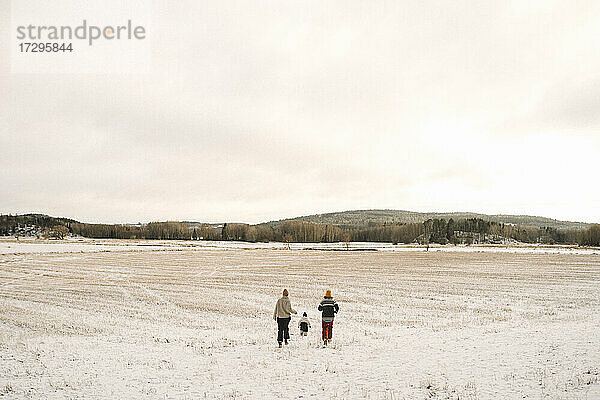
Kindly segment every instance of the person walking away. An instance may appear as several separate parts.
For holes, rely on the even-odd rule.
[[[289,335],[289,323],[291,319],[291,314],[298,314],[292,307],[289,297],[289,293],[287,289],[284,289],[283,292],[282,297],[278,299],[274,310],[273,319],[277,321],[278,327],[278,334],[277,339],[280,349],[282,346],[282,342],[285,341],[285,344],[288,345]]]
[[[331,290],[327,290],[323,300],[321,302],[318,307],[318,310],[322,312],[322,337],[325,347],[331,341],[332,337],[333,322],[334,320],[335,314],[339,311],[339,307],[331,295]]]
[[[300,332],[301,336],[307,336],[308,331],[311,326],[310,323],[309,319],[307,317],[307,313],[305,312],[304,311],[303,315],[298,324],[299,329],[300,327]]]

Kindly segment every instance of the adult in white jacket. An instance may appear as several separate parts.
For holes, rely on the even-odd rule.
[[[277,321],[278,325],[278,335],[277,340],[280,348],[282,346],[282,342],[285,341],[286,346],[290,337],[289,334],[289,323],[291,319],[291,314],[297,314],[297,312],[291,307],[291,303],[289,297],[289,293],[287,289],[284,289],[282,297],[278,299],[274,310],[273,319]]]

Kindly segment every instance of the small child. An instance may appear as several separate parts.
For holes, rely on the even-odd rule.
[[[307,317],[307,313],[305,312],[304,312],[302,317],[299,321],[298,326],[300,328],[300,332],[301,336],[307,336],[308,330],[311,326],[309,321]]]

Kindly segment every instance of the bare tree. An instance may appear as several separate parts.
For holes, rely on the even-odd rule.
[[[293,238],[291,234],[286,234],[283,236],[283,240],[287,245],[288,250],[291,250],[291,248],[290,244],[293,240]]]
[[[347,251],[348,249],[349,251],[349,243],[351,239],[351,233],[349,230],[345,230],[343,233],[343,239],[345,243]]]
[[[53,227],[52,227],[50,232],[50,236],[54,238],[61,239],[62,239],[67,235],[69,234],[69,229],[65,226],[61,225],[57,225]]]

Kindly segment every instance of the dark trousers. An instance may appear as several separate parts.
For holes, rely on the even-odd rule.
[[[282,343],[284,339],[287,340],[290,338],[289,333],[289,325],[291,318],[292,317],[287,317],[289,318],[277,318],[278,328],[278,332],[277,341]]]
[[[322,324],[322,336],[323,340],[332,338],[333,322],[334,321],[327,322],[323,321]]]

